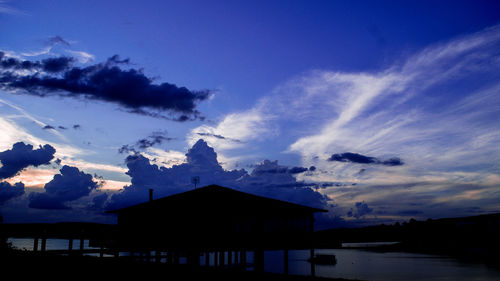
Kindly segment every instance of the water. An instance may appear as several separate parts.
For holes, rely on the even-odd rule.
[[[11,245],[17,249],[22,250],[32,251],[34,246],[34,238],[9,238],[7,242],[13,244]],[[69,239],[46,239],[46,250],[67,250],[69,247]],[[72,249],[76,250],[80,249],[80,239],[73,239]],[[84,249],[97,249],[97,248],[89,246],[89,240],[84,240]],[[38,250],[42,249],[41,248],[41,238],[38,242]],[[94,255],[93,253],[88,255]]]
[[[485,265],[461,262],[456,259],[437,255],[433,255],[399,252],[389,252],[385,253],[356,249],[316,249],[315,254],[335,254],[338,263],[334,265],[316,265],[316,276],[376,281],[383,280],[388,281],[405,280],[438,280],[442,281],[447,280],[459,281],[464,280],[479,280],[483,281],[494,280],[500,280],[500,269],[489,267]],[[289,251],[289,274],[311,275],[310,264],[306,261],[309,257],[309,251]],[[278,273],[283,273],[283,251],[266,252],[266,271]]]
[[[459,281],[466,280],[495,281],[500,280],[500,269],[495,268],[480,264],[462,262],[445,256],[399,252],[376,252],[359,249],[352,248],[348,249],[316,249],[315,254],[334,254],[337,259],[337,265],[316,265],[316,276],[376,281],[417,280],[443,281],[448,280]],[[289,251],[289,273],[299,275],[310,275],[312,270],[307,260],[309,256],[309,250]],[[283,251],[266,251],[265,256],[265,265],[264,270],[268,272],[283,273],[284,265]],[[61,250],[68,249],[68,240],[60,239],[47,239],[46,250]],[[13,246],[19,249],[33,250],[33,239],[9,239]],[[79,249],[80,240],[73,240],[73,249]],[[247,252],[247,260],[250,264],[253,260],[253,253]],[[88,240],[85,240],[84,249],[91,249],[88,245]],[[204,264],[204,257],[200,257],[201,264]],[[210,262],[213,263],[213,252],[210,257]],[[181,259],[181,263],[186,262]],[[225,259],[227,262],[227,253]]]

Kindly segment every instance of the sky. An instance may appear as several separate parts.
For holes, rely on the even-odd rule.
[[[218,184],[241,191],[329,210],[315,219],[319,228],[370,225],[420,219],[465,216],[500,212],[500,4],[494,1],[18,1],[0,1],[0,214],[5,222],[85,221],[115,223],[116,218],[103,212],[146,201],[151,187],[156,198],[194,189],[192,177],[200,178],[199,186]]]

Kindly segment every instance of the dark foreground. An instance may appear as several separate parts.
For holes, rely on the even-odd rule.
[[[19,251],[7,251],[0,254],[0,260],[2,276],[8,275],[15,277],[28,277],[42,280],[46,278],[59,279],[76,278],[89,278],[98,279],[111,278],[115,280],[125,278],[129,280],[155,280],[159,279],[166,280],[249,280],[261,281],[267,280],[318,281],[350,281],[346,279],[326,278],[319,277],[283,275],[270,273],[260,273],[248,271],[241,271],[200,267],[191,267],[184,265],[173,266],[164,264],[131,261],[125,258],[101,258],[85,256],[62,256]]]

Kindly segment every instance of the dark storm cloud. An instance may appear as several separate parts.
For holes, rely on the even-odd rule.
[[[41,129],[47,130],[52,129],[56,129],[52,126],[50,125],[46,125]]]
[[[333,154],[330,158],[326,159],[329,161],[346,162],[364,164],[377,164],[389,166],[399,166],[404,164],[401,159],[396,157],[385,160],[381,160],[377,158],[373,157],[366,156],[361,154],[348,152],[338,154]]]
[[[373,208],[369,208],[368,204],[364,202],[356,202],[355,205],[356,210],[351,209],[347,214],[348,217],[352,217],[359,218],[363,217],[365,215],[373,212]]]
[[[377,163],[378,161],[376,158],[372,157],[365,156],[360,154],[348,152],[344,153],[338,154],[333,154],[328,160],[328,161],[349,162],[367,164]]]
[[[112,57],[108,58],[106,63],[107,65],[118,64],[128,64],[130,63],[130,59],[128,58],[120,60],[120,59],[119,55],[113,55]]]
[[[33,146],[29,144],[24,144],[23,142],[19,142],[14,144],[11,150],[7,150],[0,153],[0,160],[2,165],[0,168],[0,179],[10,178],[16,175],[25,168],[29,166],[37,166],[49,164],[54,157],[55,149],[51,146],[47,144],[42,147],[41,145],[38,149],[33,149]]]
[[[5,57],[3,52],[0,52],[0,66],[1,70],[19,70],[40,71],[44,71],[50,73],[58,73],[69,69],[75,60],[74,58],[68,57],[49,58],[39,61],[20,60],[15,58],[9,57]],[[7,77],[11,77],[13,80],[16,75],[10,73],[2,73],[2,78]]]
[[[309,170],[307,169],[309,168],[299,167],[293,167],[288,170],[289,173],[294,174],[302,173]]]
[[[45,192],[41,193],[31,193],[29,199],[30,200],[29,207],[31,208],[44,209],[69,209],[66,203],[89,195],[91,191],[97,189],[100,185],[94,181],[92,175],[84,173],[77,168],[65,165],[60,170],[60,174],[54,175],[53,179],[44,186]]]
[[[133,153],[137,153],[140,151],[156,145],[160,145],[165,142],[168,141],[172,140],[174,138],[168,137],[167,136],[167,132],[153,132],[151,135],[145,138],[138,140],[135,144],[131,145],[124,145],[117,151],[120,153],[127,153],[131,152]]]
[[[199,120],[202,121],[206,118],[202,116],[200,116],[200,111],[194,110],[191,114],[190,112],[190,116],[183,114],[180,115],[175,117],[171,116],[167,116],[161,112],[149,110],[145,110],[141,108],[136,108],[138,109],[133,109],[125,110],[126,112],[145,116],[161,119],[180,122]]]
[[[268,174],[297,174],[305,172],[309,170],[308,168],[302,167],[294,167],[288,168],[290,167],[278,165],[276,161],[272,162],[274,161],[265,160],[264,162],[255,166],[252,167],[254,167],[253,174],[257,175]],[[314,168],[310,171],[315,171],[315,166],[311,166]],[[266,165],[261,165],[264,164]]]
[[[56,35],[58,36],[51,37],[46,40],[46,45],[51,46],[58,45],[56,44],[61,44],[66,46],[70,46],[70,44],[60,36]]]
[[[42,60],[42,66],[44,71],[51,73],[58,73],[66,70],[70,68],[72,64],[75,60],[74,58],[66,57],[59,57],[57,58],[51,58]]]
[[[237,143],[241,143],[241,140],[230,138],[217,134],[210,133],[198,132],[196,134],[203,137],[214,137],[218,139],[231,141]]]
[[[162,144],[163,142],[172,140],[172,138],[166,136],[167,132],[153,132],[151,135],[146,138],[138,140],[136,144],[140,149],[145,149],[149,147],[151,147],[158,144]]]
[[[99,210],[102,209],[109,195],[107,193],[103,193],[93,197],[92,202],[91,206],[90,204],[90,209],[95,209]]]
[[[17,197],[23,195],[25,191],[24,188],[24,184],[20,182],[16,183],[13,185],[7,182],[0,182],[0,205],[9,200],[15,197]]]
[[[388,166],[399,166],[404,164],[400,158],[394,157],[396,158],[391,158],[387,160],[382,161],[381,164]]]
[[[4,53],[0,51],[0,66],[2,70],[30,70],[43,68],[40,62],[23,61],[13,58],[4,57]]]
[[[150,160],[140,154],[129,155],[126,160],[128,170],[126,174],[131,177],[131,185],[127,186],[119,193],[113,194],[108,202],[107,209],[113,209],[128,206],[148,200],[148,189],[154,188],[155,196],[161,197],[193,189],[191,178],[195,176],[200,178],[199,186],[216,184],[254,194],[320,208],[328,208],[328,198],[314,189],[314,183],[299,182],[289,171],[287,166],[278,165],[277,161],[265,160],[255,166],[251,174],[244,170],[224,170],[217,160],[217,155],[213,148],[208,146],[204,140],[200,139],[186,154],[186,163],[175,165],[169,168],[151,164]]]
[[[42,97],[56,95],[64,97],[82,98],[92,100],[99,100],[118,104],[126,108],[129,112],[156,117],[165,117],[160,113],[153,112],[154,110],[181,115],[173,120],[182,121],[199,118],[199,113],[196,109],[196,103],[207,99],[210,91],[194,91],[168,83],[154,84],[153,79],[148,77],[139,69],[122,69],[119,65],[129,65],[129,59],[120,60],[116,54],[105,62],[84,67],[73,67],[74,58],[63,57],[46,59],[41,61],[23,61],[13,58],[5,58],[4,53],[0,53],[0,89],[9,91],[20,90],[24,93]],[[15,71],[22,69],[32,71],[28,74]]]

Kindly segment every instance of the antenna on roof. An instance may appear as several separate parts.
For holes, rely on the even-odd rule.
[[[198,176],[194,176],[191,178],[191,181],[194,185],[195,190],[197,186],[197,185],[200,181],[200,177]]]

